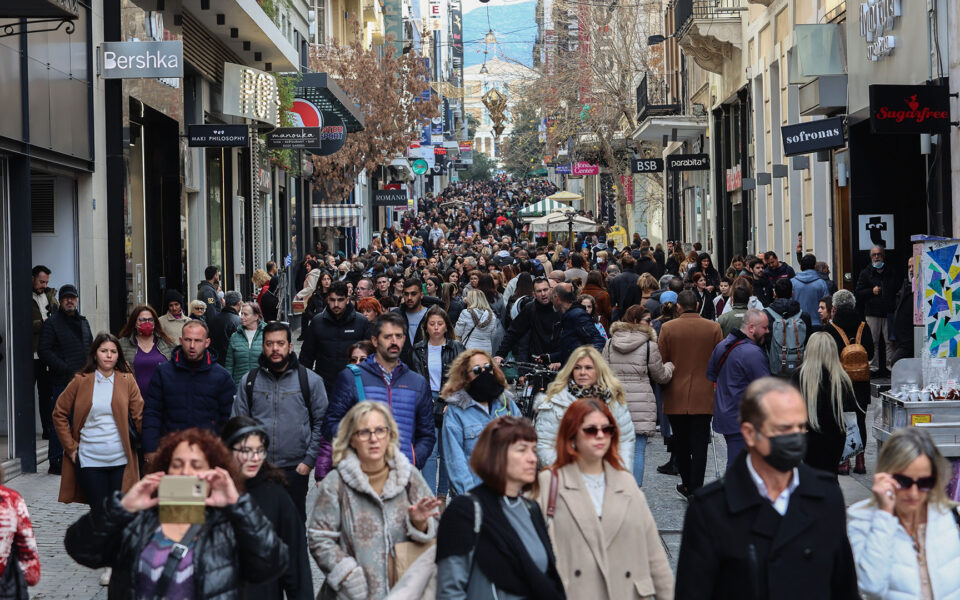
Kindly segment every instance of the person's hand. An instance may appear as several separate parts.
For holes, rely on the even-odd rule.
[[[342,592],[351,600],[362,600],[368,597],[367,584],[362,568],[358,566],[343,580],[340,586]]]
[[[561,367],[561,363],[559,362],[554,362],[549,364],[549,369],[553,371],[559,371]]]
[[[894,515],[895,500],[898,487],[896,482],[890,474],[882,472],[874,473],[872,490],[878,506],[882,510]]]
[[[73,462],[76,466],[77,462],[78,450],[74,450],[74,451],[70,453],[69,457],[72,463]]]
[[[155,459],[157,455],[157,452],[144,453],[144,462],[147,469],[151,468]]]
[[[209,494],[205,501],[206,506],[219,507],[223,507],[234,504],[238,501],[239,495],[234,482],[227,471],[219,466],[211,470],[201,473],[197,476],[201,479],[207,481],[209,489]]]
[[[875,286],[873,289],[873,294],[876,295],[880,295],[881,291],[881,287],[879,286]]]
[[[164,477],[165,472],[157,472],[147,475],[132,487],[123,495],[121,504],[126,511],[134,513],[154,507],[158,504],[158,498],[154,495],[158,488],[160,480]]]
[[[504,359],[503,358],[499,356],[495,356],[494,359],[495,362],[497,366],[501,366]]]
[[[418,530],[424,531],[427,527],[427,522],[430,518],[438,516],[440,513],[438,509],[442,501],[435,497],[424,497],[415,504],[410,506],[408,509],[411,522]]]
[[[312,469],[311,466],[305,463],[301,463],[296,466],[296,473],[302,476],[308,475]]]
[[[714,292],[715,288],[713,285],[708,285],[706,289],[712,293]]]

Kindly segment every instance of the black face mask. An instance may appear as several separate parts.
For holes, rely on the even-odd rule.
[[[500,396],[504,390],[503,386],[499,383],[492,372],[481,372],[473,381],[468,384],[467,390],[471,397],[479,402],[486,403],[491,402]]]
[[[790,472],[801,463],[807,450],[807,439],[804,433],[799,432],[768,437],[770,445],[770,454],[762,457],[769,465],[778,471],[783,472]]]

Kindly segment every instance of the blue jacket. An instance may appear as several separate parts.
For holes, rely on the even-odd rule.
[[[736,328],[713,350],[707,369],[707,379],[715,382],[713,427],[716,432],[723,434],[731,434],[740,432],[740,425],[738,419],[739,404],[745,390],[754,380],[771,375],[766,353],[740,330]],[[719,364],[724,355],[733,344],[737,344],[729,353],[721,368]]]
[[[374,354],[360,364],[361,380],[366,400],[388,403],[399,428],[399,444],[401,451],[421,470],[430,456],[436,441],[432,394],[428,381],[413,371],[401,361],[394,371],[390,385],[386,383]],[[358,401],[358,392],[355,376],[349,368],[344,368],[337,377],[323,427],[323,435],[328,440],[334,440],[341,420]]]
[[[480,479],[472,470],[469,464],[471,456],[480,434],[488,423],[497,417],[507,415],[522,416],[513,399],[513,394],[506,390],[497,401],[493,402],[489,413],[464,390],[458,390],[446,398],[447,407],[443,420],[442,436],[444,460],[453,494],[462,495],[481,483]]]
[[[178,346],[172,351],[170,361],[159,365],[153,375],[147,391],[143,413],[143,431],[142,448],[145,453],[156,451],[160,439],[167,433],[195,427],[210,430],[217,434],[230,416],[236,390],[231,374],[213,359],[209,351],[205,352],[198,367],[191,370],[186,364],[182,349]]]
[[[596,327],[594,322],[582,307],[578,304],[573,304],[561,317],[558,325],[560,334],[553,339],[559,339],[559,351],[550,353],[550,362],[558,362],[564,365],[574,350],[583,345],[593,345],[598,351],[602,351],[606,342]]]
[[[809,315],[813,326],[821,326],[821,320],[818,312],[819,302],[823,297],[829,294],[829,288],[826,282],[820,277],[818,272],[813,269],[799,272],[792,280],[793,292],[792,298],[800,304],[801,310]]]

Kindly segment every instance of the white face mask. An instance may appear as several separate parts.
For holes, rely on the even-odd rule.
[[[225,294],[224,291],[220,290],[222,291],[218,291],[218,296],[220,300],[223,300]]]

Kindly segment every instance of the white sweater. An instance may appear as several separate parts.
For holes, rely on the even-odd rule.
[[[854,556],[860,592],[866,600],[914,600],[920,596],[919,566],[911,538],[895,516],[881,510],[868,499],[852,505],[848,510],[848,536]],[[960,531],[953,516],[945,509],[928,505],[925,542],[927,563],[933,593],[935,600],[960,600]]]

